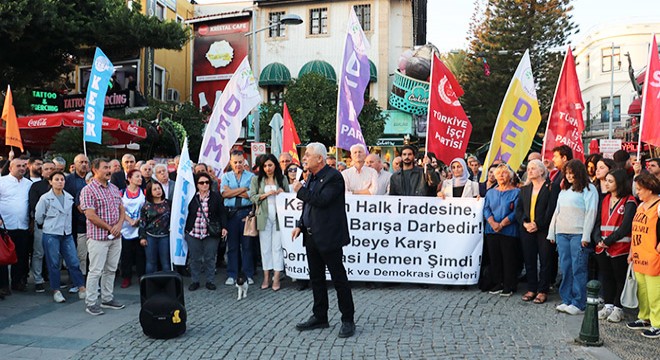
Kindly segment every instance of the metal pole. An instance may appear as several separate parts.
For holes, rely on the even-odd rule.
[[[256,9],[252,8],[252,71],[257,82],[258,80],[257,52],[257,48],[256,15]],[[254,141],[259,143],[260,139],[260,128],[259,109],[258,105],[252,112],[253,117],[254,131]]]
[[[610,109],[609,114],[609,127],[608,138],[611,140],[613,137],[613,116],[614,106],[613,102],[614,90],[614,44],[612,41],[611,46],[611,83],[609,109]]]

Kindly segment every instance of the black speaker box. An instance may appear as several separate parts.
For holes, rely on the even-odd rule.
[[[168,339],[177,337],[183,334],[186,330],[186,325],[187,315],[184,302],[182,279],[180,275],[174,272],[160,272],[143,276],[140,281],[141,301],[141,310],[139,316],[139,320],[144,332],[147,336],[159,339]]]

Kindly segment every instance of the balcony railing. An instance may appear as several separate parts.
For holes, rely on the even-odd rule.
[[[429,83],[412,78],[405,75],[396,70],[392,90],[389,99],[390,106],[399,110],[416,115],[425,115],[427,111],[429,99]]]

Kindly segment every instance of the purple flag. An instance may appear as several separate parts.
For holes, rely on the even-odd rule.
[[[336,144],[338,148],[348,149],[355,144],[362,144],[367,149],[358,120],[358,116],[364,106],[364,93],[370,78],[370,70],[369,61],[366,53],[370,46],[364,34],[352,5],[350,15],[339,84],[337,114]]]

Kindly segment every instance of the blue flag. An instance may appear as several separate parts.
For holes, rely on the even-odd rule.
[[[84,114],[84,141],[102,144],[102,122],[105,103],[105,98],[109,82],[114,70],[113,65],[101,49],[97,47],[92,65],[90,78],[88,83]]]

